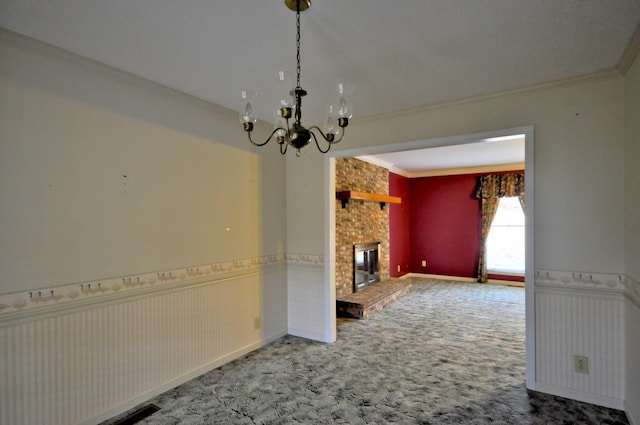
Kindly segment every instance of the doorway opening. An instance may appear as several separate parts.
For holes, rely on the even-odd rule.
[[[336,311],[335,250],[336,246],[335,223],[335,162],[337,158],[352,157],[393,152],[399,152],[450,146],[459,146],[486,143],[490,143],[501,138],[517,135],[523,135],[525,142],[525,202],[527,206],[525,214],[525,293],[526,383],[528,389],[535,389],[535,321],[534,298],[534,219],[533,215],[534,207],[534,168],[533,157],[534,131],[533,126],[525,126],[488,132],[423,140],[357,149],[330,152],[325,158],[325,220],[325,300],[327,300],[324,317],[326,328],[329,332],[329,340],[333,342],[336,338]]]

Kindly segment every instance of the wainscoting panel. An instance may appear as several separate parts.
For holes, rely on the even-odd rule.
[[[288,258],[288,326],[289,334],[315,340],[325,342],[329,339],[325,329],[325,305],[326,291],[324,279],[324,265],[321,257],[301,256],[290,256]]]
[[[254,272],[148,293],[141,291],[126,298],[90,304],[82,303],[52,312],[25,311],[22,315],[0,323],[0,377],[2,388],[0,399],[0,423],[17,425],[98,423],[164,391],[259,347],[286,334],[286,269],[281,266],[266,271]],[[268,291],[268,301],[263,302]]]
[[[626,366],[626,395],[625,410],[632,425],[640,425],[640,366],[637,361],[640,355],[640,283],[627,277],[627,288],[625,304]]]
[[[624,292],[622,283],[614,285],[602,285],[596,288],[591,285],[581,285],[574,280],[558,281],[554,283],[544,282],[536,283],[536,389],[545,392],[622,410],[625,398],[624,329]],[[579,373],[574,370],[574,355],[588,356],[588,373]],[[590,276],[589,281],[597,280],[594,276]],[[618,281],[614,276],[611,281]],[[603,279],[597,281],[602,284]]]

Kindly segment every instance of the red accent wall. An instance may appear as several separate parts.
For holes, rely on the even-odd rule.
[[[417,273],[476,278],[479,249],[480,227],[480,203],[475,197],[478,177],[489,173],[417,178],[408,178],[389,172],[389,195],[402,197],[402,203],[389,205],[390,269],[390,277],[397,277],[410,273]],[[524,278],[520,276],[495,275],[489,274],[489,278],[522,282]],[[426,260],[426,267],[422,267],[422,260]],[[397,271],[397,265],[401,265],[401,272]]]
[[[477,183],[477,174],[416,178],[410,179],[410,217],[409,221],[410,237],[410,272],[467,277],[477,277],[477,260],[479,253],[480,221],[480,203],[474,196]],[[422,267],[422,260],[426,260],[426,267]]]
[[[410,207],[411,203],[410,192],[410,179],[390,172],[389,175],[389,195],[400,197],[402,200],[400,204],[389,204],[389,215],[390,277],[399,277],[410,272]],[[397,270],[400,265],[400,271]]]

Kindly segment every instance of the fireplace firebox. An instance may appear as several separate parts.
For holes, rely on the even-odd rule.
[[[354,247],[354,281],[354,292],[357,292],[374,283],[380,281],[379,258],[379,242],[355,244]]]

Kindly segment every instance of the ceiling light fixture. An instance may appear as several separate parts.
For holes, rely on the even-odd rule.
[[[308,94],[300,85],[301,68],[300,61],[300,12],[310,8],[311,0],[285,0],[286,7],[296,12],[296,26],[297,30],[296,43],[296,59],[297,63],[296,74],[296,85],[293,89],[287,85],[289,79],[284,71],[278,72],[278,82],[285,86],[281,96],[276,114],[275,128],[266,141],[258,143],[253,140],[251,136],[257,118],[253,110],[256,93],[243,90],[241,94],[242,102],[240,113],[240,119],[251,143],[257,146],[264,146],[275,137],[280,147],[281,154],[285,154],[289,145],[295,148],[298,156],[300,155],[300,149],[307,145],[312,137],[319,151],[325,153],[329,151],[332,145],[339,143],[344,135],[344,129],[348,124],[353,112],[348,91],[344,83],[338,83],[338,91],[337,104],[328,107],[324,131],[315,125],[307,129],[302,124],[302,97]],[[316,132],[328,143],[325,149],[321,148]],[[293,116],[294,120],[290,125],[290,120]]]

